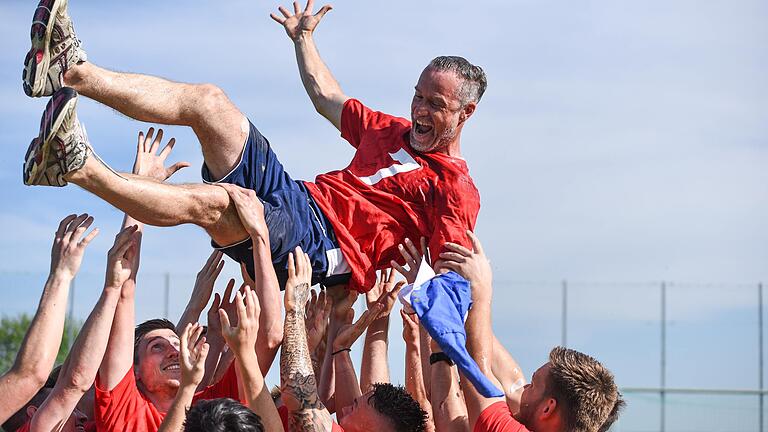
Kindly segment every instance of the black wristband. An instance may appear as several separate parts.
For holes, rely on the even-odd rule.
[[[430,365],[432,365],[438,362],[443,361],[447,363],[452,367],[455,363],[451,360],[449,356],[443,352],[435,352],[430,355],[430,360],[429,358]]]
[[[339,350],[332,353],[332,356],[336,356],[335,355],[345,351],[347,351],[351,352],[351,348],[343,348]]]

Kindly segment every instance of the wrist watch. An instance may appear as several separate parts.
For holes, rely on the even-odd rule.
[[[443,361],[449,364],[449,366],[453,366],[455,363],[451,360],[449,356],[443,352],[435,352],[430,355],[430,365],[432,365],[438,362]]]

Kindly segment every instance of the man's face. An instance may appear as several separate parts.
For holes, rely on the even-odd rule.
[[[179,339],[175,332],[169,329],[159,329],[148,332],[141,340],[138,346],[138,364],[136,368],[136,380],[141,383],[146,391],[153,392],[162,392],[170,389],[177,390],[180,384],[181,373],[179,361]]]
[[[453,72],[440,72],[427,67],[422,73],[416,86],[411,106],[411,114],[412,128],[410,134],[410,144],[413,149],[419,152],[444,152],[451,144],[457,140],[460,126],[467,117],[467,107],[462,105],[459,93],[461,86],[461,81]],[[474,103],[470,103],[471,106],[469,112],[474,111]]]
[[[525,386],[521,398],[519,411],[514,415],[515,419],[528,428],[534,427],[536,423],[537,412],[542,403],[546,401],[548,397],[546,393],[551,365],[548,363],[539,368],[533,375],[530,383]]]
[[[384,416],[369,403],[369,399],[373,392],[372,390],[355,399],[352,405],[342,408],[342,412],[344,415],[340,421],[340,425],[345,431],[350,432],[374,431],[381,432],[391,430],[391,426],[389,420]]]

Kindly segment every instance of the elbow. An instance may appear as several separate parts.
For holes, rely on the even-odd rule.
[[[23,365],[16,364],[9,372],[9,375],[15,375],[17,377],[17,382],[22,383],[23,390],[35,393],[45,385],[52,370],[52,365],[47,367],[44,366],[38,363],[39,364]]]
[[[269,328],[266,332],[264,336],[264,342],[269,350],[277,350],[281,346],[283,339],[283,326],[281,320],[278,324],[274,325]]]
[[[64,387],[69,390],[84,394],[93,386],[95,378],[94,374],[89,374],[82,371],[74,370],[76,371],[71,371],[65,379]]]

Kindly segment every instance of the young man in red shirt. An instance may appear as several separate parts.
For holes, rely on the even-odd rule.
[[[380,113],[345,95],[320,57],[311,35],[330,5],[313,14],[311,0],[303,12],[296,6],[294,14],[281,7],[282,17],[272,16],[282,24],[294,43],[302,81],[317,111],[330,121],[357,150],[348,167],[318,176],[314,183],[293,181],[280,164],[269,143],[220,89],[211,85],[191,85],[170,82],[159,78],[108,71],[87,62],[66,10],[66,0],[42,0],[32,31],[32,47],[25,62],[25,91],[31,96],[54,95],[42,120],[40,134],[27,151],[24,180],[28,184],[63,186],[72,181],[147,224],[165,226],[192,223],[207,229],[214,245],[253,271],[250,252],[251,240],[239,220],[226,190],[207,184],[173,186],[111,171],[96,158],[76,118],[75,108],[78,92],[136,119],[156,123],[186,125],[192,127],[200,141],[204,157],[203,178],[206,183],[230,183],[256,192],[263,204],[264,216],[269,227],[272,259],[281,287],[285,284],[288,253],[298,245],[311,256],[314,281],[331,285],[349,280],[352,287],[363,292],[375,284],[375,270],[390,266],[390,260],[400,260],[396,245],[404,238],[427,237],[433,254],[439,253],[445,241],[464,242],[463,231],[474,227],[479,208],[479,197],[459,148],[464,124],[473,114],[487,85],[483,70],[460,57],[437,57],[424,69],[416,85],[409,120]]]
[[[524,387],[517,412],[512,412],[503,398],[485,398],[466,380],[462,380],[461,385],[465,397],[470,429],[476,432],[524,432],[528,431],[545,432],[601,432],[607,430],[616,419],[624,404],[611,372],[595,359],[577,351],[557,346],[550,352],[549,361],[540,367],[533,375],[530,383]],[[473,304],[465,324],[467,335],[467,348],[483,373],[499,386],[492,369],[494,337],[491,322],[492,275],[490,265],[477,238],[470,232],[466,232],[474,249],[451,243],[446,244],[447,252],[441,254],[444,267],[457,272],[471,283]],[[442,379],[451,380],[450,374],[441,374]]]

